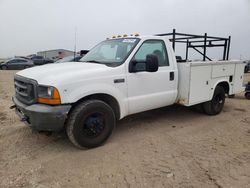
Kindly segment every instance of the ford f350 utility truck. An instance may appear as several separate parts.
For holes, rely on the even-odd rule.
[[[131,36],[105,40],[97,45],[86,55],[78,62],[72,62],[61,64],[51,64],[27,69],[16,73],[14,78],[15,90],[15,95],[13,99],[15,109],[20,118],[35,130],[60,131],[65,129],[70,140],[74,145],[81,148],[85,147],[89,148],[96,147],[104,143],[112,133],[117,121],[128,115],[170,105],[177,103],[186,106],[190,106],[200,104],[206,114],[211,115],[219,114],[222,110],[225,99],[225,94],[231,95],[243,91],[242,83],[243,79],[244,63],[240,61],[208,61],[188,62],[177,63],[174,51],[170,41],[166,36]]]

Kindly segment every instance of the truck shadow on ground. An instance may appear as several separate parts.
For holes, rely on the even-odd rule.
[[[196,111],[191,108],[175,105],[165,107],[144,112],[132,115],[125,118],[117,122],[117,125],[113,135],[111,137],[107,142],[115,142],[116,138],[122,136],[126,137],[127,132],[132,129],[138,133],[142,130],[146,128],[150,130],[151,129],[155,129],[159,128],[163,126],[167,128],[178,128],[174,123],[181,122],[191,122],[193,118],[202,116],[206,116],[201,113]],[[45,141],[48,145],[49,143],[53,143],[54,147],[60,147],[60,145],[63,145],[63,149],[73,151],[75,147],[72,145],[68,139],[65,131],[58,133],[43,132],[31,131],[29,140],[31,141],[32,139],[36,140],[34,143],[40,145],[39,141],[37,141],[38,137],[41,142]],[[25,129],[30,129],[26,127],[22,127]]]
[[[190,122],[190,126],[193,118],[207,116],[201,112],[198,111],[193,108],[176,105],[171,105],[173,106],[169,106],[144,112],[132,115],[129,116],[117,122],[117,125],[113,134],[109,140],[107,141],[108,143],[113,142],[115,142],[116,138],[120,138],[118,137],[123,136],[125,137],[129,130],[133,129],[135,131],[134,132],[138,133],[142,130],[146,128],[150,130],[151,129],[156,129],[161,127],[168,128],[178,128],[175,124],[175,123],[184,122]],[[69,141],[65,132],[60,134],[62,138],[62,142]],[[70,148],[74,145],[69,144]],[[179,127],[179,128],[183,128],[184,127]]]
[[[234,99],[241,100],[247,100],[244,95],[237,95],[233,98],[227,98],[227,100],[236,100]]]
[[[146,126],[154,124],[154,128],[157,128],[157,126],[162,126],[172,128],[170,127],[174,128],[176,127],[175,123],[192,121],[191,120],[196,117],[205,116],[202,112],[192,107],[187,107],[176,105],[170,105],[172,106],[163,107],[161,108],[148,111],[129,116],[125,118],[118,122],[116,132],[122,132],[131,127],[135,129],[139,129],[143,127],[144,126]]]

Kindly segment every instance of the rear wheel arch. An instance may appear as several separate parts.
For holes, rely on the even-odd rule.
[[[227,95],[228,94],[229,94],[230,87],[228,82],[226,81],[222,81],[218,83],[217,83],[214,88],[216,88],[218,86],[222,87]]]

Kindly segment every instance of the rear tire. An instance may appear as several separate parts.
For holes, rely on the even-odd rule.
[[[247,73],[248,71],[248,69],[246,67],[244,70],[244,73]]]
[[[250,100],[250,92],[246,92],[245,94],[245,98],[249,100]]]
[[[70,114],[68,120],[66,124],[66,131],[68,136],[70,140],[76,147],[81,148],[92,148],[97,147],[101,145],[109,138],[112,133],[116,123],[115,115],[112,109],[109,105],[102,101],[98,100],[88,100],[82,102],[76,106]]]
[[[204,112],[209,115],[215,115],[219,114],[222,110],[224,106],[225,98],[225,91],[223,87],[219,86],[218,85],[215,89],[214,94],[212,100],[204,103],[203,106]]]

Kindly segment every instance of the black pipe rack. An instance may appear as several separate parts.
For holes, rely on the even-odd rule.
[[[228,60],[229,58],[229,52],[230,48],[231,36],[227,38],[210,36],[206,33],[203,35],[198,35],[182,33],[177,33],[175,28],[172,33],[157,34],[156,36],[170,36],[170,41],[172,42],[172,46],[175,52],[175,49],[176,43],[182,43],[186,44],[186,59],[184,60],[188,61],[189,49],[190,48],[194,49],[197,52],[203,56],[203,61],[207,60],[212,61],[212,59],[207,56],[207,48],[218,47],[222,47],[223,49],[223,60]]]

